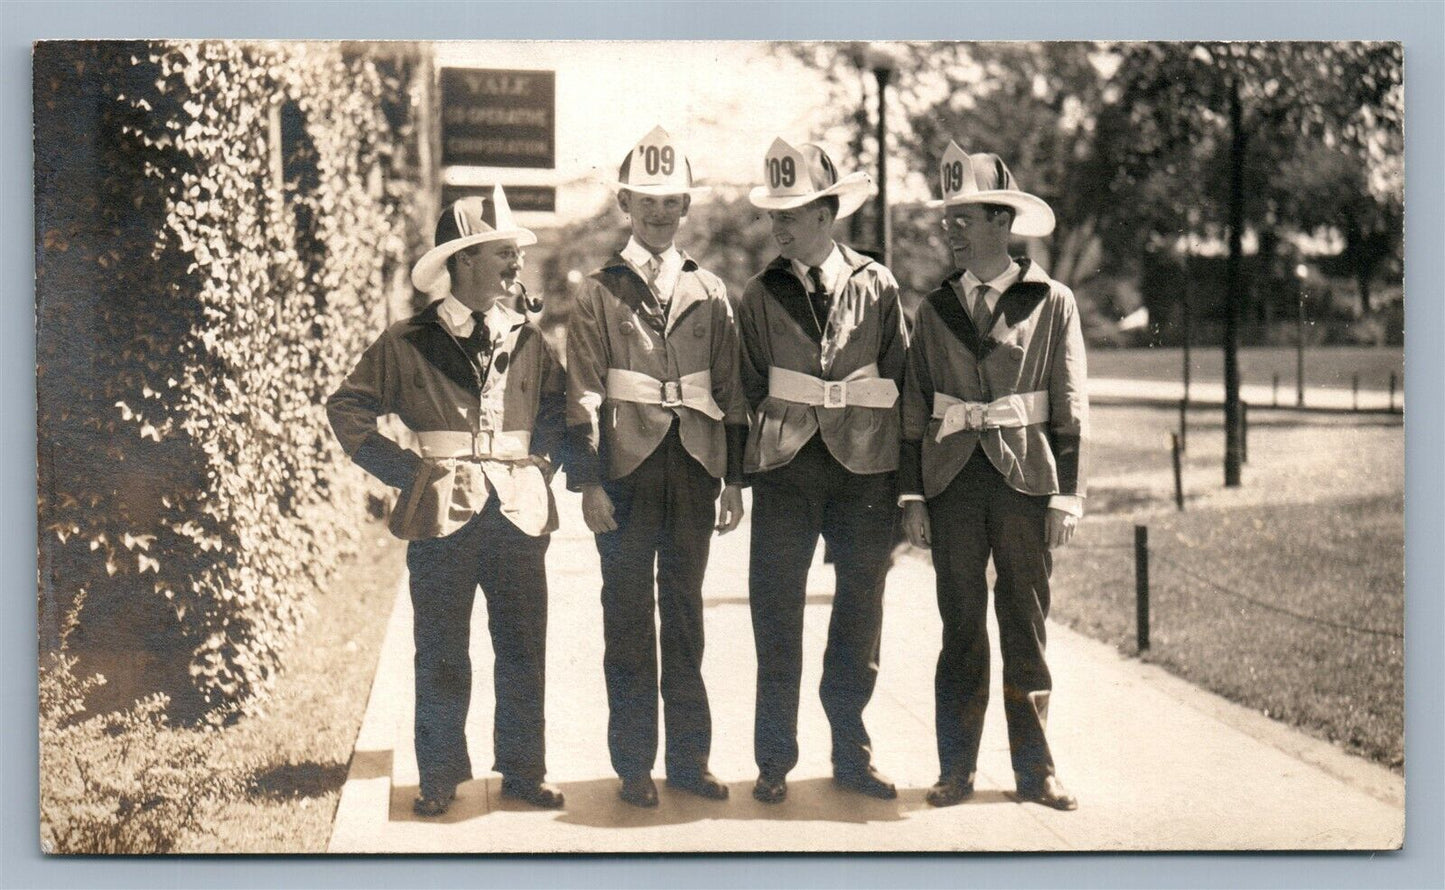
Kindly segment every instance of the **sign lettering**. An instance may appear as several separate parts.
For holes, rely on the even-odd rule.
[[[499,70],[464,68],[441,68],[442,164],[447,165],[555,169],[556,147],[555,72],[549,71]]]
[[[546,186],[503,185],[509,207],[515,212],[556,212],[556,187]],[[470,196],[481,196],[490,200],[493,194],[491,185],[475,186],[444,185],[442,192],[442,206],[446,207],[460,198]]]

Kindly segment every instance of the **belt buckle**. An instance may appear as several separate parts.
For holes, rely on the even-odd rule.
[[[472,452],[471,457],[474,459],[479,459],[490,455],[492,449],[491,444],[492,434],[487,431],[478,431],[473,433],[472,440]]]
[[[683,403],[679,381],[665,381],[662,385],[662,407],[669,408],[681,407]]]
[[[846,382],[836,381],[838,382],[825,382],[823,389],[823,408],[841,408],[846,407]]]
[[[986,410],[986,406],[980,403],[969,403],[966,407],[966,416],[967,428],[971,430],[980,430],[984,429]]]

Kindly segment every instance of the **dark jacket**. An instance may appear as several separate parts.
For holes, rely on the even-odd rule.
[[[498,333],[488,373],[483,380],[457,340],[438,317],[439,300],[415,316],[390,327],[367,349],[353,370],[327,402],[328,419],[345,452],[366,471],[401,491],[390,524],[396,536],[411,540],[449,535],[482,509],[493,493],[499,498],[504,515],[529,534],[543,534],[556,528],[556,513],[545,474],[526,460],[527,455],[550,457],[560,453],[564,397],[562,372],[538,329],[516,311],[501,306],[509,329]],[[377,431],[377,418],[394,413],[412,433],[450,431],[474,434],[489,433],[501,458],[477,461],[421,457]]]
[[[891,379],[902,388],[908,337],[893,275],[886,267],[842,245],[838,246],[852,271],[833,317],[848,328],[847,338],[825,374],[820,353],[823,337],[809,307],[809,296],[786,258],[779,257],[746,284],[739,313],[743,345],[742,381],[754,415],[744,466],[749,473],[773,469],[788,464],[800,448],[819,431],[830,453],[852,473],[867,474],[894,471],[898,465],[900,430],[900,404],[890,408],[806,406],[768,397],[769,368],[775,366],[828,380],[843,380],[859,369],[876,363],[879,377]]]
[[[904,394],[903,447],[900,491],[932,498],[943,492],[979,446],[1013,489],[1032,495],[1084,495],[1087,470],[1088,399],[1086,389],[1087,372],[1082,329],[1072,290],[1051,278],[1036,264],[1021,258],[1019,280],[999,297],[996,324],[986,337],[979,334],[954,287],[959,274],[950,277],[924,299],[916,315]],[[1021,427],[958,431],[937,442],[940,421],[932,416],[935,392],[971,402],[990,402],[1008,395],[1047,392],[1048,421]]]
[[[675,419],[684,448],[714,477],[741,481],[741,451],[749,418],[738,375],[738,343],[736,327],[723,283],[686,256],[666,317],[648,285],[618,253],[609,262],[586,279],[569,320],[567,342],[568,486],[572,488],[627,476],[659,446]],[[724,415],[720,421],[687,407],[669,407],[608,398],[606,381],[609,368],[634,371],[661,381],[674,381],[687,375],[708,371],[713,399]]]

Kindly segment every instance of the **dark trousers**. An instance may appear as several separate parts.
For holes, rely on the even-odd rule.
[[[830,453],[817,435],[786,465],[754,477],[749,593],[758,664],[754,738],[755,758],[762,773],[782,777],[798,763],[797,724],[802,666],[802,639],[807,577],[820,534],[834,557],[836,581],[819,695],[831,725],[833,770],[839,773],[862,771],[871,763],[871,745],[861,716],[873,693],[878,671],[884,582],[897,518],[895,473],[860,475],[849,472]]]
[[[716,515],[715,501],[721,484],[684,449],[675,425],[658,447],[632,474],[603,484],[613,504],[617,530],[596,536],[601,565],[605,652],[604,668],[609,704],[608,743],[613,766],[620,777],[649,775],[658,749],[658,637],[654,614],[660,614],[661,683],[666,739],[666,775],[685,779],[707,770],[712,722],[701,670],[704,647],[702,586]]]
[[[486,595],[490,633],[495,662],[494,769],[506,776],[539,781],[545,776],[544,712],[547,593],[545,558],[550,536],[529,537],[502,516],[494,496],[483,512],[450,536],[410,542],[407,555],[414,620],[416,705],[415,742],[422,793],[441,793],[473,777],[465,734],[472,682],[469,642],[472,611],[478,584]]]
[[[1046,540],[1047,497],[1025,495],[1010,488],[980,447],[944,492],[928,501],[939,608],[943,625],[943,641],[935,676],[936,728],[942,777],[963,777],[975,772],[989,690],[989,641],[986,625],[988,591],[986,569],[991,554],[997,575],[994,600],[1002,653],[1004,702],[1013,768],[1019,783],[1037,783],[1055,771],[1045,734],[1051,678],[1045,659],[1045,618],[1049,609],[1051,557]]]

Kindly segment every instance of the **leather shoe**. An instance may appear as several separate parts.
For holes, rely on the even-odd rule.
[[[897,798],[897,793],[894,784],[871,765],[861,771],[835,772],[834,777],[835,784],[856,792],[879,799],[887,800]]]
[[[787,785],[784,777],[777,777],[762,773],[758,778],[753,788],[752,795],[758,801],[771,804],[783,802],[787,795]]]
[[[729,796],[729,787],[709,771],[704,770],[700,773],[679,777],[669,776],[666,781],[667,785],[708,799],[717,800],[726,800]]]
[[[444,814],[455,800],[456,794],[454,788],[443,791],[427,791],[420,794],[413,803],[413,811],[416,815],[426,817],[436,817]]]
[[[966,776],[953,776],[943,777],[926,792],[925,798],[928,803],[935,807],[945,807],[959,804],[972,795],[974,791],[974,775],[970,774]]]
[[[651,777],[645,775],[631,778],[623,777],[619,795],[623,801],[633,806],[644,808],[652,808],[658,806],[659,801],[657,789]]]
[[[1017,787],[1018,795],[1021,801],[1038,803],[1051,808],[1064,811],[1072,811],[1078,808],[1077,798],[1065,788],[1055,776],[1049,775],[1037,783],[1019,783]]]
[[[542,809],[561,809],[565,802],[565,795],[554,786],[542,782],[522,779],[502,778],[501,793],[503,797],[519,800]]]

